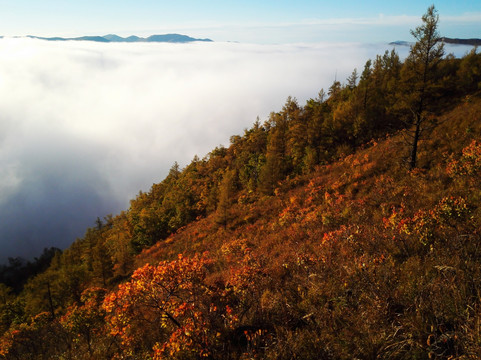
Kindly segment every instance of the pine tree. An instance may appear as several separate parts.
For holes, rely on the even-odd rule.
[[[220,185],[218,206],[217,207],[217,215],[216,219],[218,223],[223,225],[225,229],[228,221],[228,215],[230,207],[233,201],[233,196],[235,192],[235,180],[236,174],[235,170],[228,170],[224,174],[222,181]]]
[[[409,165],[410,169],[414,169],[417,164],[418,143],[421,137],[427,117],[426,112],[429,108],[430,102],[434,95],[434,87],[436,83],[436,68],[444,56],[444,45],[437,30],[438,26],[439,16],[433,4],[422,17],[423,24],[410,32],[416,38],[417,42],[412,46],[403,70],[404,96],[404,100],[412,115],[412,120],[408,123],[412,126]]]
[[[280,113],[271,113],[270,118],[267,124],[269,133],[267,141],[266,154],[266,161],[261,171],[260,178],[260,186],[261,192],[267,195],[271,195],[277,186],[279,181],[285,178],[290,169],[290,162],[287,156],[288,122],[289,120],[287,115],[284,111]]]
[[[359,76],[358,75],[357,68],[355,68],[351,74],[347,79],[347,84],[348,88],[352,90],[353,89],[356,87]]]

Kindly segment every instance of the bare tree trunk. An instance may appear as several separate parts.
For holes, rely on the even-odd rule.
[[[55,319],[55,316],[53,303],[51,293],[50,284],[51,283],[47,282],[47,288],[49,304],[50,308],[51,316],[52,319]]]
[[[412,170],[416,167],[417,157],[417,153],[418,143],[420,135],[421,129],[421,115],[417,114],[416,115],[415,130],[411,149],[410,164],[410,170]]]

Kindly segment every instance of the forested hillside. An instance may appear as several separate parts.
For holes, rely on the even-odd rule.
[[[196,157],[183,170],[175,163],[166,178],[131,201],[130,208],[117,215],[104,217],[64,251],[45,251],[51,265],[35,268],[22,287],[0,282],[0,359],[408,359],[476,359],[481,357],[481,188],[481,56],[475,49],[460,59],[445,53],[437,31],[437,14],[431,7],[413,33],[416,41],[407,60],[401,61],[394,49],[367,61],[361,71],[354,70],[345,83],[337,82],[302,105],[290,96],[281,111],[273,112],[265,122],[259,119],[241,135],[232,136],[228,147],[219,146],[202,159]]]

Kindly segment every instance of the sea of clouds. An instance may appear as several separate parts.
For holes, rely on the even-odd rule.
[[[262,121],[267,119],[270,112],[280,110],[288,96],[296,97],[302,106],[308,98],[315,98],[321,88],[327,89],[335,79],[343,82],[356,67],[360,73],[367,60],[393,47],[386,44],[329,43],[284,45],[259,45],[232,43],[148,44],[110,44],[87,42],[53,42],[21,38],[0,38],[0,264],[9,257],[20,256],[27,258],[39,255],[43,248],[53,246],[65,248],[94,224],[96,218],[125,210],[139,191],[148,191],[151,185],[162,180],[176,160],[183,168],[196,155],[202,158],[217,145],[228,145],[230,136],[243,133],[259,116]],[[404,57],[410,48],[401,46],[397,51]],[[456,47],[455,52],[459,55],[466,53],[467,47]]]

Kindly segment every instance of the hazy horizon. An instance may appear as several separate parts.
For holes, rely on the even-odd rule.
[[[198,38],[210,38],[215,41],[236,41],[245,43],[272,44],[298,43],[327,41],[334,42],[387,42],[410,39],[409,29],[419,25],[421,16],[433,2],[429,0],[408,0],[401,2],[374,0],[363,1],[345,0],[336,2],[321,0],[278,1],[266,0],[261,2],[250,0],[239,2],[215,0],[200,2],[191,0],[167,1],[140,0],[135,2],[121,2],[110,0],[85,0],[81,2],[67,2],[56,0],[33,2],[29,0],[18,0],[14,2],[5,2],[1,5],[3,13],[1,35],[12,36],[34,35],[72,37],[90,35],[103,35],[113,33],[122,36],[136,35],[141,36],[169,33],[179,33]],[[478,2],[465,0],[455,1],[439,0],[434,3],[440,15],[439,30],[443,36],[460,38],[481,37],[481,7]]]

